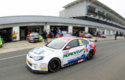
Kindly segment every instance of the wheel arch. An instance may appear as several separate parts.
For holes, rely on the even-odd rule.
[[[54,57],[50,59],[48,63],[48,65],[51,61],[51,60],[55,59],[59,60],[60,64],[60,67],[62,67],[62,63],[61,59],[57,57]]]
[[[94,56],[95,52],[94,49],[92,49],[88,52],[91,53],[92,52]]]

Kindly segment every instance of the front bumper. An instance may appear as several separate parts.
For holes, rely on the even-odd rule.
[[[48,71],[43,71],[33,70],[27,65],[26,64],[27,69],[31,72],[36,73],[48,73]]]
[[[29,68],[33,71],[38,72],[48,72],[48,64],[44,63],[43,63],[40,61],[35,61],[31,58],[29,58],[28,54],[26,58],[26,63]]]
[[[29,39],[29,42],[35,42],[35,40],[33,39]]]

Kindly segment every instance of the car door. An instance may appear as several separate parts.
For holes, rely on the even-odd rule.
[[[88,41],[84,39],[82,39],[82,43],[84,44],[84,54],[82,54],[86,57],[87,57],[90,49],[89,41]]]
[[[81,52],[80,52],[78,56],[77,54],[77,58],[80,59],[85,58],[86,45],[86,41],[83,40],[85,39],[78,39],[79,48],[78,46],[79,50],[81,50]]]
[[[80,45],[79,47],[79,44],[78,39],[73,39],[75,40],[72,40],[67,44],[63,50],[63,64],[69,64],[76,61],[77,59],[77,57],[79,57],[83,50],[82,49]],[[66,49],[67,45],[68,46],[72,47],[70,49]]]

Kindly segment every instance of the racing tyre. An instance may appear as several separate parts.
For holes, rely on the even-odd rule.
[[[88,56],[87,59],[90,60],[92,59],[94,55],[94,51],[92,51],[94,50],[90,51]]]
[[[49,63],[48,68],[49,72],[56,72],[60,70],[61,66],[60,60],[56,58],[52,59]]]
[[[32,41],[28,40],[29,43],[32,43],[30,42]]]

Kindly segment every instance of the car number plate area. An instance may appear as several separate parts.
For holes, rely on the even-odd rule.
[[[40,39],[36,39],[34,40],[38,40]]]

